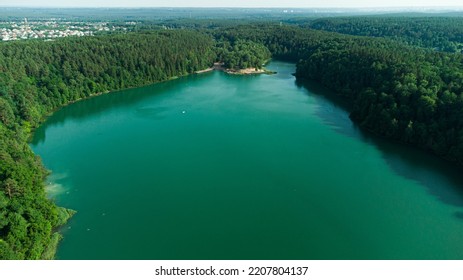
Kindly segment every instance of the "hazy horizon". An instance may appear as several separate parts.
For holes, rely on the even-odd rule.
[[[310,1],[298,0],[288,0],[283,2],[275,0],[257,0],[253,1],[237,0],[232,1],[215,0],[200,0],[196,1],[178,0],[160,0],[156,1],[142,0],[69,0],[67,1],[59,0],[37,1],[29,0],[7,0],[0,2],[0,7],[26,7],[36,8],[40,7],[51,8],[94,8],[98,7],[105,8],[304,8],[308,9],[313,8],[335,8],[344,9],[355,8],[359,9],[366,8],[384,8],[395,9],[399,8],[410,9],[422,9],[420,8],[434,9],[463,8],[463,2],[460,0],[441,0],[438,5],[434,0],[389,0],[385,6],[383,1],[353,0],[352,1],[332,0],[314,0]]]

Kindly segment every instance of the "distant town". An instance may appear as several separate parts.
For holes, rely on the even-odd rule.
[[[73,36],[92,36],[97,32],[126,31],[126,27],[112,26],[106,22],[70,22],[72,21],[61,22],[55,19],[40,21],[28,21],[26,17],[24,20],[20,22],[15,21],[5,22],[0,22],[0,40],[3,41],[24,40],[29,39],[52,39]]]

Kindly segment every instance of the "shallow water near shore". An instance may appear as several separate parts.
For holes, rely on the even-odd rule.
[[[291,74],[295,71],[295,64],[273,61],[266,67],[278,74],[241,76],[216,71],[181,78],[160,84],[98,96],[72,104],[54,113],[34,134],[31,146],[53,173],[48,179],[52,190],[48,194],[61,206],[77,210],[77,214],[62,229],[63,239],[57,251],[57,259],[463,259],[463,182],[458,168],[424,152],[376,138],[359,130],[351,121],[341,99],[317,85],[298,85]]]

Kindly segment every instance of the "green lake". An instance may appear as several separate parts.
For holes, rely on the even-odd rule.
[[[77,210],[77,214],[60,230],[64,237],[57,251],[57,259],[463,259],[463,179],[458,168],[422,151],[380,139],[363,132],[349,119],[345,105],[329,91],[315,85],[299,85],[291,74],[295,71],[295,64],[273,61],[268,66],[277,75],[238,76],[217,72],[194,75],[150,86],[107,94],[72,104],[54,113],[35,133],[31,145],[52,173],[47,182],[49,196],[59,205]]]

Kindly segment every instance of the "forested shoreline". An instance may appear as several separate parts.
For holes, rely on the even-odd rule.
[[[151,33],[65,39],[52,42],[39,41],[4,43],[0,45],[0,177],[1,184],[0,201],[0,259],[30,259],[53,258],[54,249],[61,236],[53,230],[65,223],[73,212],[56,206],[53,202],[46,198],[44,182],[48,172],[31,150],[27,142],[31,130],[39,125],[45,116],[57,109],[69,103],[98,93],[139,86],[161,81],[194,72],[211,66],[215,59],[213,40],[208,36],[196,32],[184,31],[163,31]]]
[[[60,237],[54,230],[65,222],[74,212],[58,207],[45,196],[44,181],[48,173],[26,143],[32,129],[38,126],[48,114],[68,103],[100,93],[155,83],[211,67],[214,62],[221,61],[231,68],[259,67],[270,57],[297,63],[296,76],[298,80],[316,81],[349,99],[353,104],[351,118],[361,126],[376,134],[421,148],[461,165],[463,160],[463,54],[440,52],[398,40],[354,36],[299,27],[268,23],[195,30],[168,30],[65,39],[49,42],[36,40],[0,44],[0,188],[0,259],[36,259],[53,257],[53,249]]]
[[[275,57],[297,62],[296,77],[318,82],[349,99],[353,105],[351,118],[361,126],[376,134],[422,148],[448,160],[456,162],[461,165],[463,160],[463,55],[454,53],[437,52],[432,50],[415,47],[386,39],[350,36],[329,32],[291,27],[262,25],[251,27],[231,28],[219,34],[232,40],[243,38],[260,42],[267,46]]]

